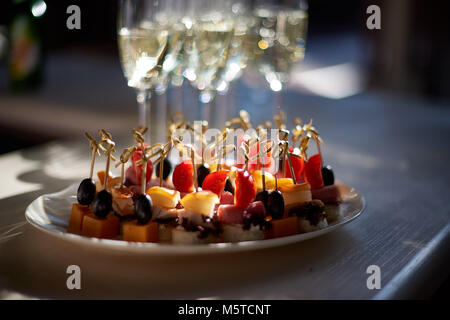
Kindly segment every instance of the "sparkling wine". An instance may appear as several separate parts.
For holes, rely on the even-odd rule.
[[[289,73],[295,63],[303,59],[305,50],[308,16],[307,12],[302,10],[287,10],[285,9],[273,10],[267,7],[255,8],[252,20],[250,23],[250,31],[246,38],[249,50],[248,55],[251,60],[264,75],[274,91],[281,90],[281,82],[286,82]]]
[[[188,60],[187,78],[195,84],[199,90],[207,90],[211,89],[212,81],[216,78],[218,70],[224,67],[227,60],[228,53],[234,30],[232,20],[210,21],[205,21],[199,20],[193,27],[193,32],[190,45],[187,46]]]
[[[128,86],[140,89],[146,89],[164,84],[169,73],[176,67],[179,62],[179,52],[182,46],[184,35],[184,30],[179,24],[175,24],[169,27],[161,26],[150,27],[130,30],[126,28],[122,28],[119,32],[119,48],[122,65],[124,73],[128,81]]]

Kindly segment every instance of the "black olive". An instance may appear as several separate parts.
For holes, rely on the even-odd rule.
[[[150,196],[146,194],[141,194],[138,198],[134,204],[135,213],[137,220],[139,224],[145,224],[150,221],[150,220],[152,216],[152,201]]]
[[[325,186],[332,185],[334,184],[335,180],[333,171],[330,165],[325,167],[322,167],[322,173],[323,181]]]
[[[207,175],[210,173],[210,169],[208,164],[204,163],[205,164],[200,165],[197,170],[197,176],[198,186],[202,186],[202,184]]]
[[[163,164],[163,180],[166,180],[170,174],[172,170],[172,166],[171,162],[167,159],[165,157]],[[158,162],[158,163],[156,166],[156,175],[159,179],[160,169],[160,163],[162,162]]]
[[[92,209],[94,213],[97,217],[102,218],[107,217],[108,213],[112,211],[112,197],[110,193],[106,190],[103,190],[98,193],[93,202],[93,206]]]
[[[255,201],[261,201],[263,203],[267,213],[268,212],[269,212],[268,202],[269,196],[269,191],[265,190],[259,191],[255,198]]]
[[[225,186],[224,191],[227,191],[233,194],[234,194],[235,191],[233,186],[229,178],[228,179],[227,177]]]
[[[83,205],[87,205],[91,204],[94,199],[96,191],[96,187],[95,183],[92,179],[88,178],[84,179],[84,181],[83,179],[78,188],[77,195],[77,199],[79,203]]]
[[[283,217],[284,213],[284,207],[285,207],[284,203],[284,199],[280,191],[276,190],[273,190],[269,195],[268,200],[268,204],[269,212],[273,219],[279,219]]]

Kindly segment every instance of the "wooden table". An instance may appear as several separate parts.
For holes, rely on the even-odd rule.
[[[94,248],[76,246],[42,233],[25,222],[24,211],[29,203],[42,194],[58,191],[88,174],[89,152],[81,133],[103,127],[124,138],[119,144],[121,150],[130,137],[123,136],[136,122],[134,94],[125,84],[117,59],[99,60],[62,55],[50,61],[47,86],[39,94],[17,97],[0,92],[0,124],[26,129],[28,133],[59,137],[76,137],[69,141],[58,140],[49,144],[0,156],[0,298],[174,298],[341,299],[400,298],[428,297],[448,278],[450,262],[450,182],[450,109],[447,104],[373,91],[336,99],[301,93],[295,87],[286,94],[285,103],[290,126],[292,116],[300,116],[306,121],[312,118],[325,141],[324,156],[326,162],[334,167],[336,177],[364,195],[368,205],[362,216],[340,229],[324,236],[289,246],[240,254],[229,254],[209,256],[158,258],[100,251]],[[254,80],[245,79],[233,92],[236,107],[246,107],[255,124],[270,119],[272,102],[270,94],[254,86]],[[82,289],[70,291],[66,286],[66,267],[72,264],[80,265],[82,272]],[[372,264],[381,268],[381,290],[368,290],[366,283],[368,276],[366,270]],[[333,64],[344,70],[353,70],[345,63],[350,56],[346,53],[340,58],[333,52]],[[320,73],[320,79],[329,80],[319,88],[339,82],[343,73],[338,73],[336,80]],[[316,65],[309,57],[316,57],[312,44],[306,66]],[[185,108],[194,105],[196,97],[191,93],[190,100],[185,102]],[[351,93],[352,88],[342,88]]]
[[[377,92],[368,92],[345,99],[333,100],[292,92],[286,96],[287,114],[313,118],[326,142],[324,150],[326,162],[333,166],[338,179],[354,187],[365,196],[369,206],[360,218],[338,230],[321,237],[289,246],[246,253],[208,256],[158,258],[100,251],[95,248],[83,247],[62,241],[36,230],[25,222],[24,213],[26,206],[39,195],[59,190],[87,174],[89,153],[82,137],[74,141],[61,141],[0,156],[0,287],[1,297],[72,298],[179,298],[338,299],[405,298],[429,297],[448,276],[450,252],[449,165],[450,109],[418,99],[398,97]],[[70,291],[66,287],[66,267],[72,264],[80,265],[82,272],[82,289]],[[368,290],[366,283],[369,274],[365,272],[371,264],[381,268],[381,290]],[[263,121],[263,113],[255,107],[248,109],[255,122]],[[237,97],[244,96],[247,92],[237,91]]]

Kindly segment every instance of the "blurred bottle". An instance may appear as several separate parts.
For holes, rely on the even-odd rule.
[[[9,68],[10,86],[13,91],[23,91],[39,87],[43,83],[44,57],[42,34],[42,19],[46,10],[46,3],[41,0],[13,0],[12,16],[9,27],[10,37],[10,51]]]

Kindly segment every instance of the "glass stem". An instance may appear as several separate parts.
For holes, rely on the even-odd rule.
[[[211,114],[212,102],[214,98],[213,92],[212,92],[208,90],[205,90],[200,92],[199,97],[200,105],[201,111],[200,109],[201,114],[201,118],[203,121],[207,121],[211,128]]]
[[[148,129],[144,136],[144,137],[148,144],[151,144],[150,139],[151,137],[150,132],[152,128],[150,128],[151,106],[150,100],[151,98],[151,91],[148,89],[144,89],[142,90],[138,90],[137,93],[138,110],[139,122],[139,126],[147,126]]]
[[[278,113],[283,107],[284,99],[283,92],[285,91],[281,90],[279,91],[274,91],[274,108],[273,113],[274,115]]]
[[[229,107],[229,94],[225,94],[227,95],[219,95],[215,98],[214,103],[215,106],[214,111],[214,125],[218,125],[220,128],[220,124],[224,124],[229,118],[229,113],[228,115]]]
[[[211,102],[202,102],[201,105],[201,119],[208,122],[210,125],[211,121],[211,117],[210,115],[211,109]]]
[[[163,142],[166,140],[166,136],[167,130],[166,131],[167,115],[167,95],[166,91],[156,95],[157,99],[156,106],[154,102],[153,103],[154,112],[153,117],[153,121],[154,125],[152,130],[151,130],[154,142]]]
[[[183,86],[181,85],[179,86],[174,86],[172,87],[174,91],[175,101],[175,107],[172,113],[176,111],[182,112],[183,110]]]

